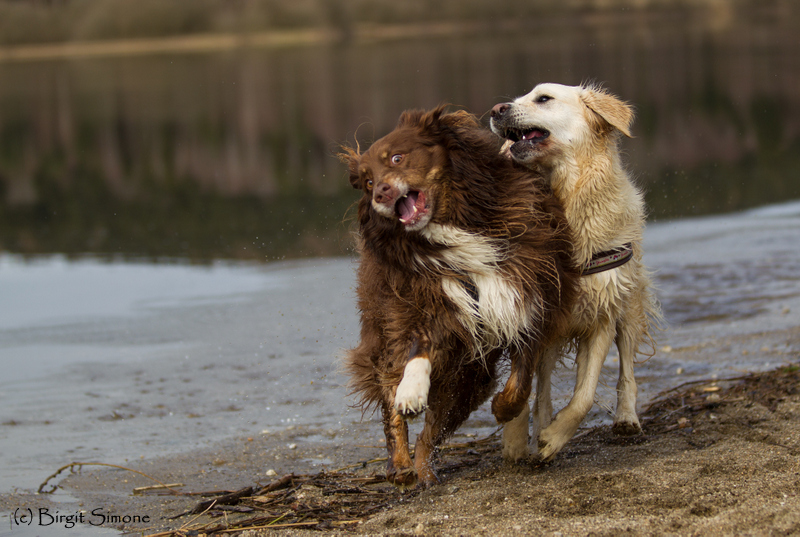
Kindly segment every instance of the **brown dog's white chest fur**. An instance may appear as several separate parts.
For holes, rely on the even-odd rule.
[[[420,232],[433,243],[447,246],[435,256],[418,257],[418,263],[423,267],[446,268],[462,274],[467,279],[442,275],[441,282],[443,291],[458,309],[459,320],[479,344],[478,348],[485,349],[523,344],[524,337],[530,335],[536,322],[540,319],[541,305],[531,300],[523,301],[520,285],[502,266],[508,255],[508,241],[493,239],[448,225],[430,224]]]

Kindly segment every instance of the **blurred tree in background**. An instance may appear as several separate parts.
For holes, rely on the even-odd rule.
[[[402,24],[437,21],[490,23],[497,20],[527,18],[571,12],[593,12],[626,9],[668,9],[719,5],[719,0],[517,0],[499,2],[494,0],[161,0],[0,0],[0,46],[55,42],[158,37],[193,34],[258,32],[273,29],[308,28],[335,28],[347,35],[353,24]],[[738,0],[722,0],[725,5],[738,4]]]

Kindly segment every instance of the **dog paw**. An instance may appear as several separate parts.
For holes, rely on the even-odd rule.
[[[430,387],[430,363],[427,359],[415,358],[408,363],[405,369],[403,378],[398,387],[395,395],[394,406],[395,410],[402,416],[407,419],[416,417],[426,409],[427,405],[428,394]]]
[[[639,423],[637,418],[632,421],[628,420],[625,421],[621,420],[615,421],[612,427],[612,431],[617,435],[622,436],[631,436],[636,435],[642,433],[642,429]]]
[[[416,383],[407,383],[403,382],[398,388],[395,398],[394,407],[398,413],[406,419],[415,418],[425,410],[427,406],[427,392],[428,390]]]
[[[539,461],[544,462],[552,462],[560,449],[546,442],[538,441],[538,452],[536,457]]]
[[[406,420],[410,420],[414,419],[420,415],[426,408],[425,404],[421,404],[417,403],[421,406],[415,407],[408,406],[408,408],[402,404],[400,406],[396,405],[397,412]]]
[[[566,444],[569,438],[564,439],[560,434],[554,433],[551,429],[552,425],[540,432],[537,442],[538,452],[538,459],[543,462],[549,462],[553,460],[557,454]]]
[[[436,485],[438,485],[442,482],[440,480],[432,468],[428,467],[418,472],[418,477],[417,488],[423,490],[427,489]]]
[[[515,462],[526,459],[529,455],[527,443],[523,444],[514,444],[503,445],[502,452],[503,459],[510,462]]]
[[[502,455],[505,461],[515,462],[523,459],[527,459],[529,455],[528,446],[529,412],[524,408],[522,413],[511,421],[506,423],[503,428],[502,439]]]
[[[417,483],[418,479],[416,471],[413,467],[407,467],[405,468],[395,468],[387,472],[386,478],[388,482],[399,488],[402,492],[409,488],[414,487]]]

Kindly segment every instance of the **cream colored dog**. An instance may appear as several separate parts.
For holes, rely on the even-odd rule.
[[[579,298],[573,312],[571,327],[560,348],[549,349],[537,368],[537,388],[534,412],[538,428],[539,458],[550,461],[572,437],[592,406],[602,366],[613,342],[619,350],[620,362],[614,430],[621,434],[634,434],[642,430],[636,413],[637,388],[633,370],[635,356],[643,344],[652,344],[650,328],[661,319],[648,271],[642,262],[642,234],[645,223],[643,196],[628,176],[622,165],[617,145],[619,133],[629,136],[633,113],[630,106],[598,87],[540,84],[528,94],[511,102],[496,105],[491,112],[491,129],[508,141],[503,148],[515,161],[544,173],[563,206],[574,237],[574,260],[583,270]],[[573,398],[553,419],[550,386],[551,375],[563,349],[569,345],[576,347],[577,375]],[[523,412],[504,427],[504,457],[515,460],[527,456],[528,410],[526,404]]]

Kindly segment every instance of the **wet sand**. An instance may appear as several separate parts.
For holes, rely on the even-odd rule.
[[[135,341],[124,340],[122,327],[111,331],[136,350],[128,363],[73,365],[72,390],[38,377],[0,386],[4,403],[18,410],[13,424],[4,415],[0,441],[15,453],[3,455],[5,490],[0,502],[4,516],[19,508],[49,509],[149,516],[148,523],[127,526],[152,531],[179,528],[191,518],[165,519],[190,509],[197,498],[132,495],[132,488],[153,482],[129,471],[85,467],[80,474],[53,479],[61,488],[54,495],[35,495],[36,487],[60,466],[79,459],[121,464],[165,482],[183,483],[183,491],[233,490],[274,480],[276,476],[326,471],[384,456],[379,422],[347,408],[346,390],[332,363],[338,350],[353,343],[356,332],[351,260],[324,260],[269,268],[266,272],[285,279],[236,299],[193,304],[175,303],[123,321]],[[797,495],[800,490],[800,434],[797,423],[800,401],[792,395],[772,409],[744,399],[691,415],[687,427],[672,427],[645,421],[645,435],[627,441],[612,436],[607,427],[614,398],[615,356],[609,356],[595,409],[578,435],[550,466],[503,464],[496,445],[468,467],[443,474],[443,485],[419,494],[395,494],[391,508],[352,527],[357,532],[410,534],[585,533],[689,534],[704,531],[759,534],[800,530]],[[745,371],[765,371],[800,360],[800,252],[800,204],[794,203],[734,215],[652,224],[646,233],[646,261],[655,271],[669,327],[659,338],[659,353],[637,368],[642,409],[657,393],[688,381],[739,376]],[[40,423],[24,412],[35,400],[28,389],[36,383],[60,396],[41,401],[35,412],[53,412],[52,404],[66,408],[64,415],[82,411],[72,424],[97,422],[83,430],[67,430],[60,422]],[[16,334],[19,348],[30,349],[44,330],[60,346],[69,335],[87,335],[89,321],[80,327],[6,328],[4,334]],[[473,416],[454,439],[455,443],[490,434],[496,428],[486,406]],[[556,377],[557,408],[565,402],[573,377],[568,367]],[[44,433],[48,449],[32,456],[24,448]],[[74,534],[75,530],[54,525],[38,529],[42,535]],[[95,372],[96,397],[88,395],[84,367]],[[368,474],[382,472],[380,462],[358,470]],[[34,535],[16,526],[10,535]],[[118,350],[122,345],[114,338],[106,344]],[[84,406],[88,399],[98,400],[89,411]]]

